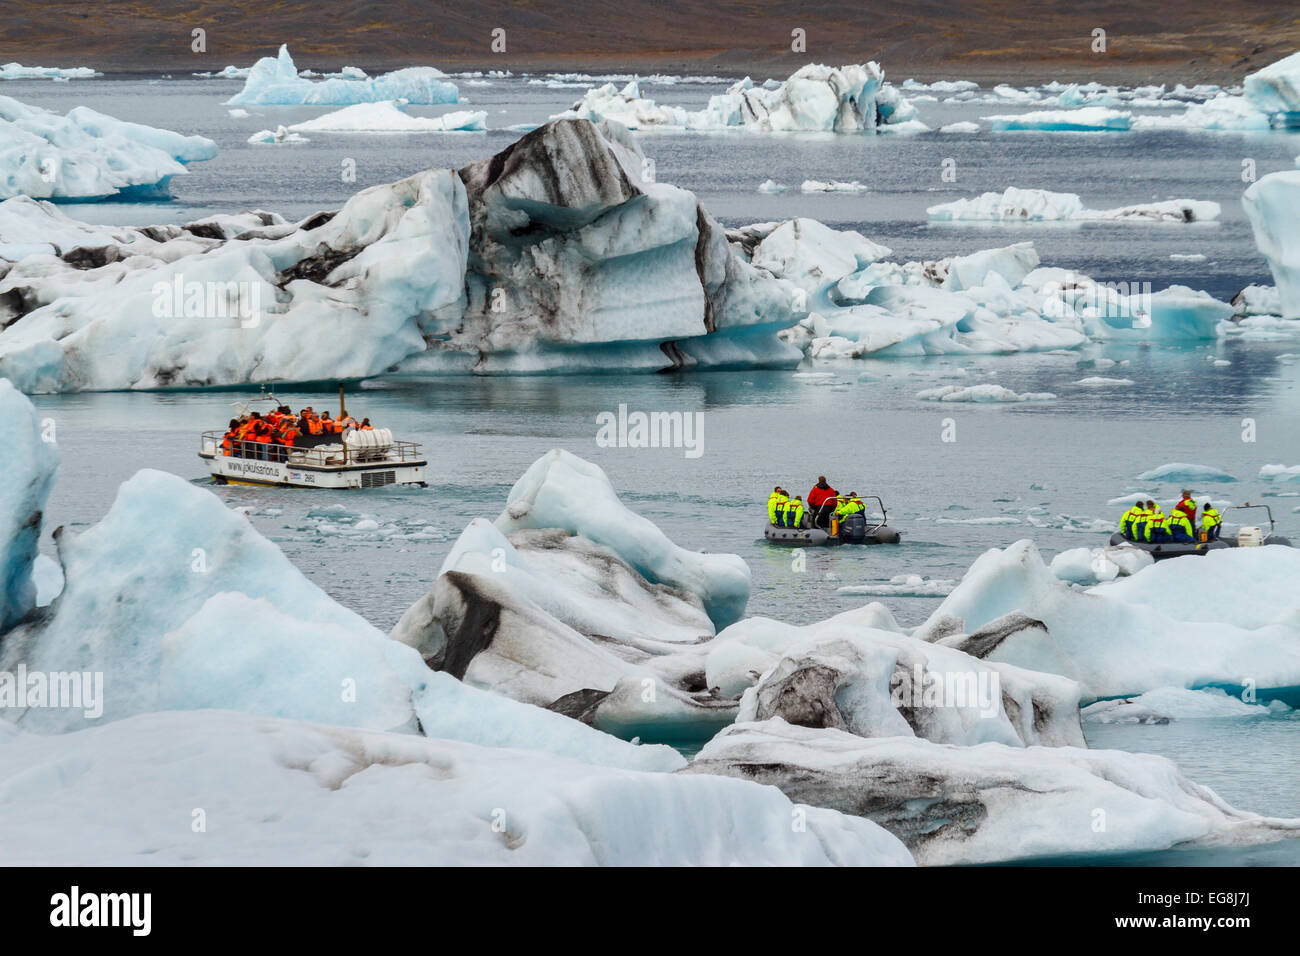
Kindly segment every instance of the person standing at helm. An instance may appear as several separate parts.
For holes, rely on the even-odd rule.
[[[1202,509],[1201,527],[1203,540],[1210,541],[1219,539],[1222,523],[1220,513],[1213,507],[1211,503],[1207,502]]]
[[[829,511],[834,505],[834,500],[838,495],[837,491],[829,485],[825,476],[819,476],[817,482],[810,491],[806,499],[808,507],[815,521],[819,517],[823,517],[822,526],[828,524]],[[826,515],[821,514],[823,507],[827,502],[831,502]]]
[[[782,523],[784,512],[784,505],[788,499],[784,491],[780,486],[776,486],[769,497],[768,504],[769,523],[779,527]]]
[[[792,528],[801,528],[804,511],[803,499],[797,495],[795,498],[787,501],[784,505],[784,510],[785,526]]]

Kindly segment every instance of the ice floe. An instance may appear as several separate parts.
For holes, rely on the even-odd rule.
[[[916,394],[918,399],[929,401],[975,403],[1012,403],[1052,401],[1056,398],[1056,394],[1047,392],[1037,393],[1031,392],[1019,393],[1000,385],[989,383],[969,386],[949,385],[924,390]]]
[[[481,131],[486,129],[487,112],[481,111],[456,111],[434,117],[420,117],[408,115],[401,101],[383,101],[372,103],[358,103],[313,119],[293,124],[288,128],[297,132],[424,132]]]
[[[1126,131],[1134,124],[1132,112],[1094,106],[1074,109],[1031,111],[1019,114],[1001,114],[981,117],[982,121],[989,123],[993,131],[1016,131],[1025,130],[1048,131]]]
[[[1242,198],[1242,203],[1252,226],[1257,247],[1267,260],[1275,281],[1278,307],[1282,316],[1289,319],[1300,318],[1300,229],[1297,225],[1296,209],[1300,199],[1300,169],[1267,174],[1247,188]]]
[[[1241,718],[1265,718],[1273,715],[1290,713],[1292,709],[1278,700],[1266,705],[1246,702],[1218,688],[1195,690],[1179,687],[1156,688],[1135,697],[1097,701],[1081,710],[1081,721],[1090,723],[1167,723],[1173,720]]]
[[[84,107],[75,107],[64,116],[0,95],[0,199],[21,196],[51,199],[91,199],[127,195],[135,197],[167,196],[170,178],[186,173],[185,164],[214,158],[216,143],[204,137],[184,135],[131,122],[125,122]]]
[[[274,130],[262,130],[249,137],[247,142],[251,144],[276,145],[289,144],[300,144],[310,142],[307,138],[280,125]]]
[[[1225,471],[1211,466],[1182,462],[1165,463],[1136,476],[1135,480],[1146,482],[1160,482],[1194,484],[1236,482],[1236,478]]]
[[[282,44],[276,57],[262,57],[248,72],[244,88],[226,103],[233,106],[264,105],[347,105],[404,99],[412,105],[450,104],[459,102],[457,87],[440,71],[431,67],[414,67],[402,69],[373,78],[337,77],[316,82],[300,76],[286,46]]]
[[[30,67],[22,65],[16,62],[0,64],[0,80],[52,79],[57,80],[80,79],[102,76],[103,74],[88,67],[58,68],[34,66]]]
[[[1215,220],[1220,212],[1219,204],[1211,201],[1171,200],[1100,210],[1086,208],[1077,194],[1051,192],[1046,190],[1009,187],[1003,193],[987,192],[978,197],[932,206],[927,209],[929,219],[939,221],[1126,221],[1191,222]]]

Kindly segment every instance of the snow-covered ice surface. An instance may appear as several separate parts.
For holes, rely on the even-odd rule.
[[[8,863],[23,865],[257,865],[484,865],[912,865],[903,843],[870,821],[814,807],[804,808],[806,830],[790,826],[795,807],[775,789],[711,776],[641,773],[603,768],[544,754],[342,728],[221,711],[150,714],[54,738],[25,734],[0,735],[0,789],[7,797],[0,830]],[[174,820],[191,818],[195,793],[203,793],[206,808],[220,808],[220,824],[198,837]]]
[[[1133,114],[1129,111],[1118,110],[1099,106],[1091,106],[1073,109],[1031,111],[1018,114],[1003,114],[982,116],[981,120],[988,123],[994,131],[1077,131],[1086,132],[1109,131],[1124,131],[1130,129],[1133,123]]]
[[[414,67],[402,69],[373,78],[337,77],[317,82],[300,76],[286,46],[282,44],[276,57],[265,57],[257,61],[246,76],[244,89],[227,101],[230,106],[350,105],[403,99],[412,104],[425,105],[458,103],[458,88],[440,71],[431,67]]]
[[[0,95],[0,200],[20,196],[51,199],[100,199],[124,194],[166,197],[171,177],[185,174],[187,163],[213,159],[217,144],[203,136],[187,136],[137,123],[125,122],[80,105],[64,115],[21,103],[10,97]]]

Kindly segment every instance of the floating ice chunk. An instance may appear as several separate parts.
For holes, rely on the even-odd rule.
[[[1159,129],[1226,130],[1235,131],[1266,130],[1270,127],[1269,116],[1245,97],[1221,93],[1205,102],[1190,104],[1183,112],[1169,116],[1149,115],[1134,117],[1133,128],[1138,130]]]
[[[888,247],[873,242],[855,231],[834,230],[814,219],[798,218],[782,223],[766,235],[753,250],[750,260],[752,265],[770,272],[777,277],[790,280],[810,294],[890,254]]]
[[[1050,567],[1052,573],[1062,580],[1081,585],[1092,585],[1113,580],[1122,575],[1130,575],[1155,562],[1150,554],[1138,548],[1121,546],[1100,548],[1076,548],[1061,552],[1053,558]]]
[[[231,106],[265,105],[345,105],[404,99],[413,106],[458,103],[458,88],[440,71],[430,67],[415,67],[398,70],[372,79],[335,78],[316,82],[300,77],[286,46],[282,45],[277,57],[263,57],[251,68],[242,91],[226,102]]]
[[[251,68],[246,67],[242,68],[234,65],[227,65],[219,71],[211,72],[199,72],[192,75],[203,78],[240,79],[246,79],[251,71]]]
[[[372,103],[358,103],[313,119],[294,124],[288,128],[300,132],[422,132],[481,131],[486,129],[487,112],[481,111],[456,111],[435,117],[415,117],[406,113],[402,103],[394,100]]]
[[[1300,466],[1287,466],[1280,464],[1269,464],[1261,467],[1258,476],[1260,481],[1279,482],[1300,481]]]
[[[240,119],[249,117],[250,115],[248,111],[241,108],[234,108],[229,110],[228,111],[228,115],[233,118]]]
[[[1268,116],[1277,125],[1289,125],[1300,123],[1300,53],[1295,53],[1247,76],[1243,83],[1244,97],[1257,109]]]
[[[1008,286],[1016,286],[1041,262],[1031,242],[1022,242],[998,249],[982,250],[969,255],[952,258],[947,264],[947,274],[943,281],[943,288],[951,290],[966,290],[986,285],[991,274],[999,275]]]
[[[1166,723],[1172,720],[1240,718],[1263,718],[1279,712],[1287,713],[1292,709],[1277,701],[1270,706],[1245,702],[1219,688],[1193,690],[1181,687],[1166,687],[1155,689],[1133,698],[1099,701],[1084,708],[1081,713],[1081,721],[1095,723]]]
[[[782,193],[788,191],[789,187],[783,184],[780,184],[771,179],[768,179],[759,185],[758,192],[768,194]]]
[[[23,79],[47,79],[62,80],[88,78],[104,75],[88,67],[56,68],[35,66],[27,67],[15,62],[0,65],[0,80]]]
[[[1268,174],[1247,188],[1242,198],[1243,206],[1251,223],[1257,247],[1267,260],[1275,281],[1282,316],[1289,319],[1300,318],[1300,232],[1295,211],[1300,200],[1300,169]]]
[[[933,597],[946,596],[956,584],[955,580],[928,578],[913,574],[892,576],[888,583],[866,584],[843,586],[836,589],[839,594],[853,595],[908,597]]]
[[[1223,470],[1203,465],[1181,462],[1162,464],[1135,477],[1137,481],[1194,484],[1236,482],[1236,478]]]
[[[1012,403],[1053,401],[1056,397],[1054,393],[1038,392],[1017,393],[1005,387],[991,383],[968,386],[948,385],[924,390],[916,394],[918,399],[929,401],[979,403]]]
[[[1194,254],[1188,254],[1172,253],[1169,258],[1173,261],[1180,262],[1203,262],[1207,260],[1207,256],[1198,253]]]
[[[1260,316],[1281,316],[1281,299],[1275,287],[1252,284],[1244,288],[1232,299],[1231,304],[1235,307],[1236,315],[1249,317]]]
[[[496,520],[496,527],[506,534],[527,529],[562,529],[610,548],[650,582],[668,585],[698,596],[713,623],[721,629],[741,617],[750,593],[750,571],[743,561],[735,555],[694,553],[674,544],[653,523],[624,506],[600,467],[557,448],[536,461],[512,487],[504,513]]]
[[[1187,844],[1262,843],[1293,837],[1300,829],[1300,820],[1263,817],[1230,807],[1210,790],[1187,780],[1171,760],[1150,755],[1069,747],[1009,747],[995,742],[976,747],[950,746],[910,737],[863,738],[832,728],[797,726],[775,719],[730,727],[704,747],[685,772],[727,775],[774,785],[798,802],[868,816],[900,837],[922,865],[971,864],[1077,854],[1093,855],[1163,849]],[[1108,825],[1100,832],[1072,821],[1089,820],[1097,807],[1106,807]]]
[[[0,448],[5,449],[0,459],[0,636],[39,604],[40,581],[34,580],[43,513],[59,461],[52,420],[42,423],[30,400],[5,379],[0,379]]]
[[[115,119],[85,107],[75,107],[64,116],[0,95],[0,199],[18,196],[58,199],[93,199],[129,193],[136,195],[166,195],[170,177],[185,174],[185,164],[214,158],[216,143],[202,136],[189,136]]]
[[[983,116],[982,120],[989,123],[994,131],[1036,130],[1041,131],[1123,131],[1131,128],[1133,121],[1133,113],[1099,106],[1091,106],[1077,109],[1057,111],[1034,111],[1018,114]]]
[[[797,808],[776,789],[707,775],[653,774],[610,769],[543,754],[341,728],[225,712],[156,713],[56,738],[27,734],[0,736],[0,788],[8,795],[0,835],[11,863],[74,865],[252,865],[270,858],[289,865],[440,865],[912,865],[902,843],[871,821],[813,807]],[[189,805],[194,792],[221,809],[222,825],[188,847],[171,838],[175,806]],[[506,832],[494,832],[494,808],[506,808]],[[806,833],[791,830],[793,813],[806,822]],[[76,787],[66,786],[68,768],[76,768]],[[55,804],[63,808],[56,821],[48,809]]]
[[[1095,388],[1102,388],[1125,387],[1134,385],[1135,381],[1131,379],[1099,376],[1092,376],[1078,380],[1075,384],[1079,386]]]
[[[251,144],[264,144],[271,145],[308,143],[309,139],[291,131],[282,125],[273,130],[262,130],[249,137],[247,142]]]
[[[1008,187],[1003,193],[987,192],[977,197],[929,207],[927,212],[930,219],[940,221],[1056,221],[1066,220],[1095,221],[1104,220],[1123,221],[1195,222],[1217,219],[1221,209],[1217,202],[1190,200],[1173,200],[1101,210],[1086,209],[1077,194],[1056,193],[1045,190]]]
[[[974,133],[980,131],[980,124],[968,121],[959,121],[939,127],[939,132],[944,133]]]
[[[860,193],[868,191],[870,187],[857,181],[846,182],[833,180],[825,181],[805,180],[801,186],[801,192],[806,193],[820,193],[824,192],[847,193]]]
[[[1292,594],[1294,575],[1300,572],[1300,550],[1278,546],[1215,550],[1194,561],[1166,561],[1084,591],[1071,587],[1051,573],[1031,541],[1026,541],[982,555],[921,629],[924,634],[956,619],[958,627],[973,631],[1015,611],[1042,624],[1045,631],[1022,630],[1005,638],[979,656],[1070,677],[1083,684],[1085,699],[1132,695],[1163,686],[1205,687],[1209,686],[1240,687],[1245,677],[1252,681],[1262,701],[1300,685],[1300,654]]]

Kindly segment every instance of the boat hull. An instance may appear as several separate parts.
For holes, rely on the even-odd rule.
[[[1239,547],[1235,541],[1222,538],[1204,542],[1194,541],[1188,542],[1169,541],[1154,543],[1131,541],[1116,531],[1110,538],[1110,546],[1126,546],[1136,548],[1147,552],[1157,561],[1180,556],[1202,556],[1211,551]],[[1276,535],[1267,540],[1266,544],[1290,546],[1290,540]]]
[[[221,484],[337,489],[358,489],[397,485],[425,485],[424,472],[427,462],[420,459],[408,459],[400,461],[378,461],[332,466],[324,466],[291,461],[281,462],[202,454],[198,457],[205,460],[214,483]]]
[[[795,547],[809,547],[847,545],[899,544],[901,540],[900,532],[886,526],[866,531],[861,537],[855,538],[832,536],[825,530],[818,528],[788,528],[765,524],[764,529],[764,536],[767,541],[776,544]]]

